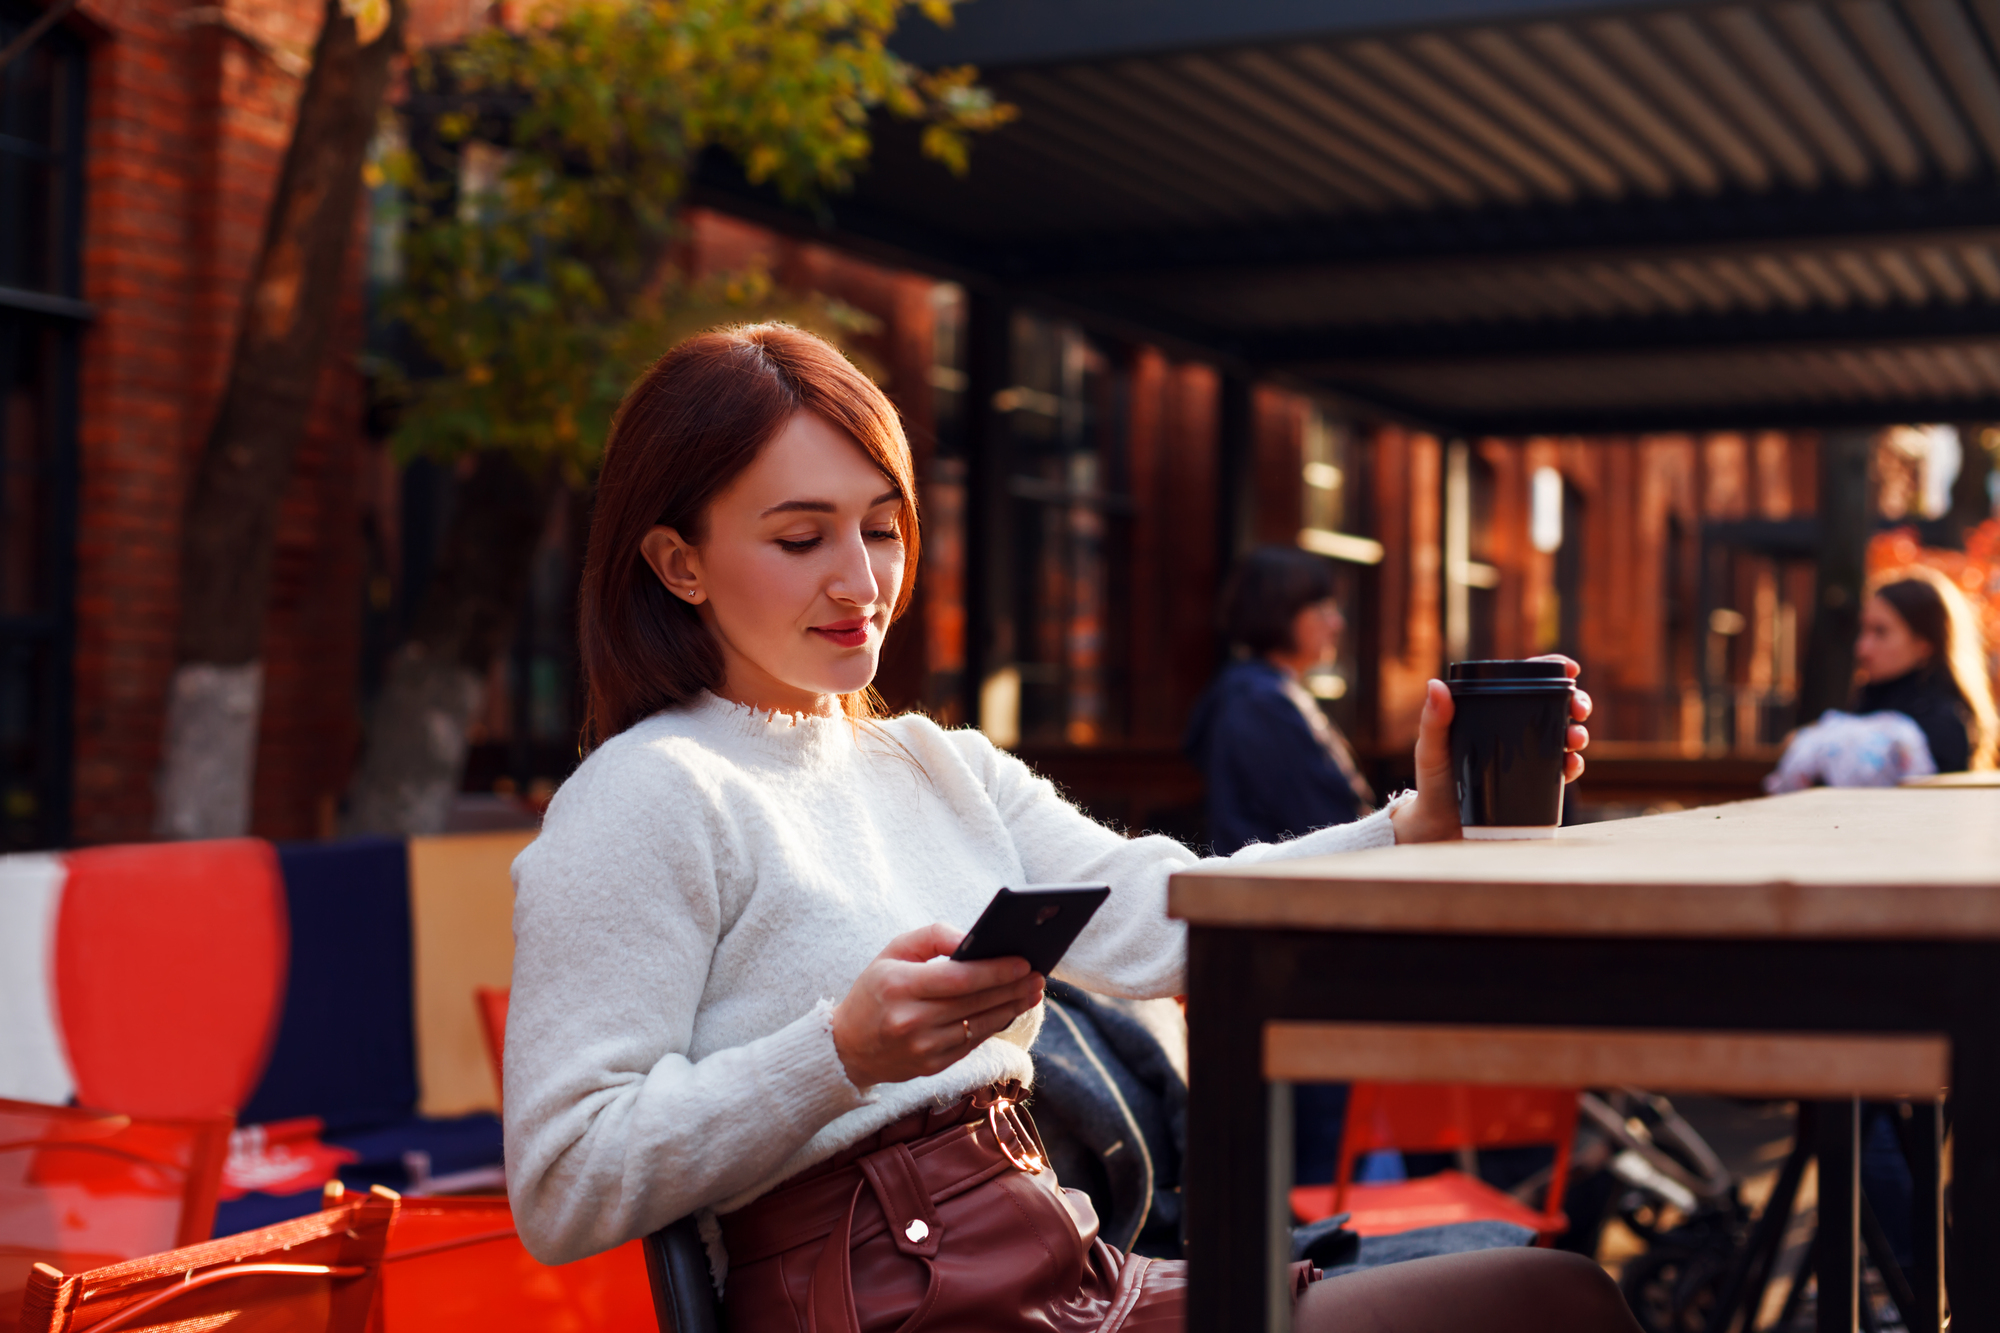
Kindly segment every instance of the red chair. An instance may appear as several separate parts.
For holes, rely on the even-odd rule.
[[[1291,1207],[1302,1222],[1317,1221],[1344,1211],[1352,1214],[1346,1227],[1361,1235],[1387,1235],[1434,1225],[1487,1220],[1513,1223],[1535,1231],[1538,1244],[1546,1245],[1568,1228],[1561,1205],[1568,1174],[1578,1110],[1578,1091],[1454,1084],[1400,1084],[1356,1083],[1351,1087],[1335,1182],[1329,1185],[1298,1186],[1291,1191]],[[1556,1155],[1540,1211],[1466,1173],[1450,1170],[1415,1180],[1358,1184],[1352,1180],[1356,1160],[1371,1152],[1386,1150],[1476,1152],[1480,1148],[1551,1145]]]
[[[140,1329],[200,1330],[225,1326],[256,1333],[365,1333],[382,1271],[382,1255],[398,1200],[391,1192],[381,1191],[342,1202],[335,1208],[268,1228],[84,1272],[68,1273],[40,1262],[32,1269],[21,1311],[20,1333],[110,1333]]]
[[[91,1269],[182,1247],[209,1238],[233,1121],[229,1115],[187,1119],[148,1119],[70,1108],[0,1100],[0,1333],[13,1331],[32,1269],[38,1262],[66,1270]]]
[[[372,1333],[408,1333],[412,1330],[476,1329],[483,1333],[545,1333],[549,1330],[590,1330],[594,1333],[655,1333],[656,1320],[641,1241],[555,1268],[540,1263],[520,1243],[506,1198],[461,1196],[404,1198],[390,1232]]]
[[[63,1036],[80,1103],[146,1116],[206,1116],[242,1108],[257,1085],[274,1040],[285,989],[288,954],[287,909],[276,852],[261,839],[100,847],[69,853],[56,933],[54,979]]]

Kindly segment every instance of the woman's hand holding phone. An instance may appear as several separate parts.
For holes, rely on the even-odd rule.
[[[897,936],[867,967],[832,1013],[834,1043],[850,1081],[858,1087],[905,1081],[943,1071],[1040,1002],[1045,981],[1020,957],[964,962],[950,960],[964,933],[940,923]]]

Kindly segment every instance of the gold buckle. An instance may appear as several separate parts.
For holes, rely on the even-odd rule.
[[[998,1147],[1016,1168],[1028,1174],[1038,1174],[1047,1169],[1046,1163],[1036,1148],[1032,1146],[1035,1142],[1025,1129],[1010,1099],[1001,1096],[988,1106],[988,1119]],[[1025,1146],[1018,1152],[1009,1144],[1007,1135],[1002,1133],[1001,1122],[1003,1115],[1015,1139]]]

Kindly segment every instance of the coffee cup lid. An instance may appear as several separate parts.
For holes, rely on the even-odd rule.
[[[1481,660],[1450,663],[1448,670],[1448,681],[1500,681],[1567,680],[1567,675],[1564,663],[1556,661],[1532,660]]]

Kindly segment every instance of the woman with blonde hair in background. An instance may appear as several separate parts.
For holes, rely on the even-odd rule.
[[[1856,669],[1862,680],[1855,711],[1862,714],[1893,712],[1909,717],[1924,734],[1937,773],[1993,768],[2000,729],[1984,635],[1969,602],[1957,586],[1936,571],[1913,565],[1878,580],[1865,598],[1855,650]]]

